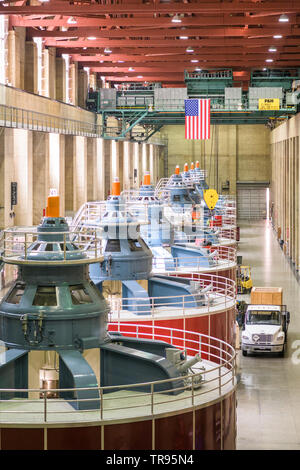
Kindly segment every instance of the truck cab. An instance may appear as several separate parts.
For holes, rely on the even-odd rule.
[[[284,355],[285,347],[287,340],[287,333],[290,317],[285,305],[264,305],[250,304],[247,308],[245,316],[245,320],[242,332],[242,353],[244,357],[249,353],[279,353],[280,357]]]

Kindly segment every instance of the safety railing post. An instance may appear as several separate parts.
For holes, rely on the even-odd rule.
[[[47,391],[45,391],[43,392],[44,406],[44,422],[47,422]]]
[[[194,377],[192,374],[192,385],[191,389],[192,401],[192,406],[194,406]]]
[[[151,383],[151,414],[153,417],[154,413],[154,385],[155,384]]]
[[[94,231],[95,243],[95,258],[98,258],[98,243],[96,230]]]
[[[218,379],[219,381],[219,396],[221,396],[221,387],[222,389],[221,382],[221,365],[219,365],[218,373],[219,377]]]
[[[104,408],[103,393],[103,389],[104,388],[100,387],[100,419],[102,422],[103,418]]]
[[[64,260],[66,260],[66,233],[64,233]]]
[[[6,255],[6,233],[4,230],[3,248],[3,253],[5,257]]]
[[[235,375],[236,369],[236,355],[235,355],[232,361],[232,385],[234,385],[234,380],[236,373]]]
[[[27,234],[25,231],[25,250],[24,248],[25,261],[27,258]]]

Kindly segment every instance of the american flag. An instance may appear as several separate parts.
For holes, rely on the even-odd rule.
[[[185,139],[210,139],[210,99],[186,99],[185,102]]]

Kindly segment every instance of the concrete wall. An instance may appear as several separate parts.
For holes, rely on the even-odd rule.
[[[153,145],[125,143],[95,138],[30,131],[0,127],[0,229],[14,225],[27,225],[38,224],[42,216],[43,212],[50,189],[54,188],[60,196],[60,214],[72,216],[86,201],[104,200],[111,191],[112,180],[114,176],[119,176],[122,190],[132,187],[134,171],[134,156],[136,159],[135,163],[140,169],[140,179],[143,155],[151,155],[153,174],[152,180],[156,182],[159,176],[157,172],[159,167],[157,146]],[[11,209],[11,182],[16,182],[18,186],[18,200],[16,205]]]
[[[271,194],[270,199],[272,210],[272,219],[278,238],[284,241],[283,250],[298,270],[300,266],[300,236],[299,223],[300,193],[300,177],[299,173],[300,169],[299,161],[300,153],[299,143],[300,129],[300,114],[297,115],[284,123],[271,132],[271,147],[272,175]]]
[[[270,136],[270,130],[262,125],[223,125],[217,126],[213,125],[211,129],[211,139],[206,141],[185,140],[185,131],[184,126],[165,126],[162,128],[161,135],[168,139],[168,175],[174,172],[175,167],[178,163],[182,169],[185,162],[189,164],[193,161],[199,160],[201,169],[207,170],[208,174],[208,182],[211,187],[215,187],[218,191],[222,192],[222,187],[228,179],[230,183],[230,194],[236,194],[236,181],[268,181],[271,177],[270,146],[269,140]]]

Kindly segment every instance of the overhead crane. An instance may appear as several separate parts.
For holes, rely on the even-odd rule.
[[[271,126],[278,120],[286,119],[297,113],[300,100],[300,69],[286,69],[277,70],[273,69],[255,70],[251,71],[251,78],[248,89],[244,89],[242,85],[234,80],[233,71],[228,69],[201,70],[193,72],[185,72],[185,88],[162,88],[161,83],[130,83],[119,85],[109,89],[91,90],[88,95],[87,102],[87,108],[102,115],[103,138],[122,140],[129,136],[137,140],[146,141],[164,125],[184,124],[185,120],[184,105],[184,100],[190,98],[211,98],[211,124],[267,124]],[[108,120],[111,116],[119,121],[119,126],[114,128],[108,125]]]

